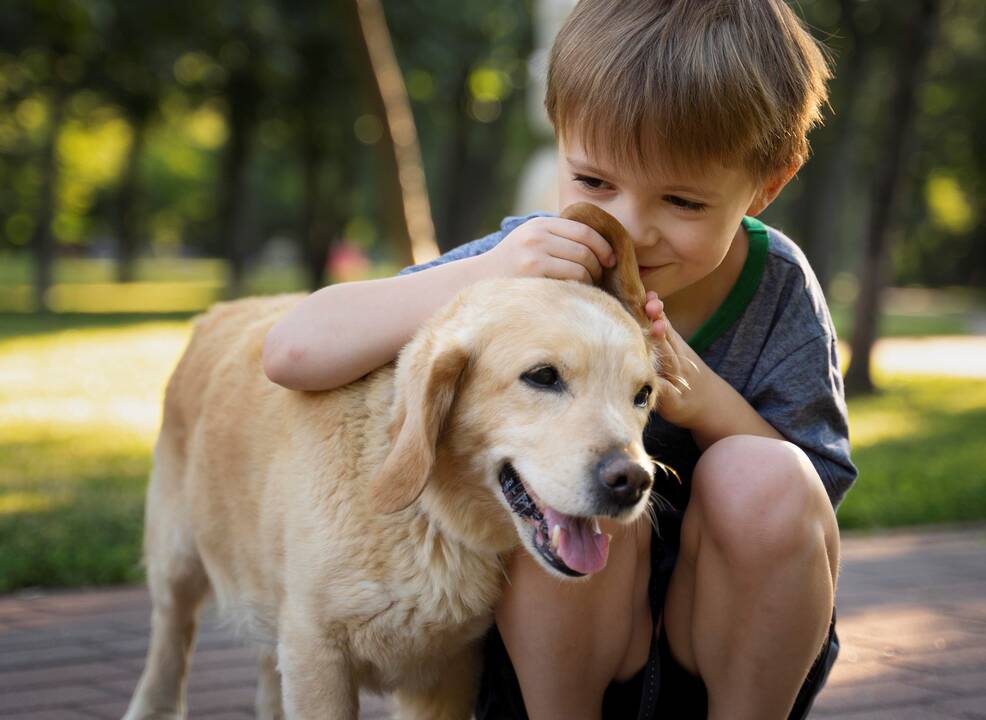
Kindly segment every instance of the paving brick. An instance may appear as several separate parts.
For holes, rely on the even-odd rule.
[[[843,570],[838,603],[843,650],[811,718],[849,720],[953,720],[986,717],[986,568],[986,532],[977,529],[952,532],[905,532],[880,536],[843,538]],[[135,587],[93,592],[24,593],[0,599],[0,716],[5,720],[83,718],[120,718],[143,668],[151,606],[145,588]],[[256,674],[255,652],[241,644],[217,615],[214,606],[207,606],[200,618],[200,630],[190,674],[190,717],[223,720],[251,717]],[[361,697],[361,720],[390,718],[389,699],[364,693]],[[29,710],[15,710],[12,703],[43,702]],[[30,701],[43,689],[43,699]]]
[[[119,720],[125,713],[129,703],[129,697],[115,697],[114,699],[97,703],[91,703],[79,706],[79,711],[86,713],[85,717],[89,719],[96,718],[100,720]]]
[[[959,672],[977,670],[986,670],[986,647],[970,647],[948,652],[918,653],[896,657],[887,662],[900,666],[932,673],[946,670]]]
[[[928,687],[946,690],[954,694],[963,696],[983,694],[986,690],[986,671],[981,670],[974,672],[950,672],[920,673],[920,677],[913,682]]]
[[[947,712],[933,705],[909,705],[901,707],[896,707],[880,710],[866,710],[857,712],[831,711],[821,709],[811,712],[811,720],[956,720],[956,715]]]
[[[905,683],[917,683],[917,681],[925,678],[926,674],[913,670],[896,667],[880,661],[875,661],[856,663],[843,662],[841,659],[835,663],[828,680],[827,687],[834,687],[858,683],[895,681]]]
[[[82,645],[77,646],[57,646],[49,648],[41,647],[0,653],[0,671],[23,669],[55,667],[61,665],[75,664],[84,661],[96,661],[104,659],[103,654],[97,649]]]
[[[19,690],[0,694],[0,716],[5,716],[7,712],[44,711],[48,708],[56,708],[77,705],[105,700],[113,696],[105,691],[95,688],[90,685],[71,684],[41,688]]]
[[[226,648],[205,650],[195,653],[192,660],[192,667],[205,669],[219,667],[256,667],[256,657],[251,649],[243,647]]]
[[[3,716],[4,720],[92,720],[93,716],[80,709],[74,708],[48,708],[41,713],[35,711],[4,713]]]
[[[23,670],[11,670],[0,673],[0,693],[42,687],[49,687],[81,683],[97,678],[116,679],[128,678],[131,673],[108,662],[89,662],[70,665]]]
[[[880,681],[878,682],[826,687],[819,696],[816,706],[820,709],[853,712],[870,709],[878,709],[883,707],[924,702],[940,699],[944,693],[923,687],[897,681]]]
[[[210,713],[214,711],[223,711],[240,708],[252,708],[255,700],[255,686],[236,686],[235,687],[212,689],[189,693],[188,697],[189,717],[198,717],[205,713]]]
[[[975,720],[986,719],[986,688],[983,693],[975,697],[969,697],[941,703],[937,706],[948,712],[954,713],[958,717],[967,718],[970,720]]]

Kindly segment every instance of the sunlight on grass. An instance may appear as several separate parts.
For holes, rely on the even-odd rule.
[[[0,495],[0,516],[9,514],[30,512],[48,509],[53,503],[52,498],[48,495],[40,493],[20,492],[15,492]]]
[[[859,478],[838,512],[841,527],[884,527],[914,524],[983,520],[986,516],[986,381],[960,378],[879,374],[876,378],[882,392],[873,396],[852,399],[849,404],[853,458],[860,471]]]
[[[185,344],[189,330],[187,323],[149,323],[127,328],[70,330],[48,335],[0,341],[0,435],[8,439],[29,436],[43,428],[87,427],[95,433],[134,435],[150,442],[158,429],[164,385]]]
[[[158,431],[165,383],[188,339],[192,324],[187,320],[142,320],[137,316],[14,316],[7,334],[0,333],[0,592],[28,586],[69,586],[138,581],[144,493],[151,462],[151,450]],[[986,519],[986,381],[883,371],[876,373],[882,393],[849,401],[851,434],[860,477],[839,510],[840,525],[845,528]]]
[[[0,592],[31,585],[62,586],[123,582],[139,579],[140,536],[144,491],[150,466],[150,453],[159,426],[164,385],[186,342],[191,325],[186,322],[144,322],[120,326],[71,329],[0,340]]]

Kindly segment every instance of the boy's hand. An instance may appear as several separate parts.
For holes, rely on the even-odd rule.
[[[593,229],[581,223],[563,218],[536,217],[524,223],[512,231],[494,248],[482,256],[489,267],[490,276],[523,277],[540,277],[575,280],[589,284],[598,284],[601,279],[603,267],[615,266],[615,254],[607,241]]]
[[[665,314],[663,303],[655,292],[647,291],[644,309],[651,322],[651,334],[662,353],[663,367],[660,392],[657,410],[664,419],[680,427],[691,429],[696,425],[706,409],[707,399],[703,391],[709,384],[708,374],[712,372],[701,359],[673,328]]]

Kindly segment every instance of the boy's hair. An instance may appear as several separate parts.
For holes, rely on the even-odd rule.
[[[820,121],[820,106],[827,101],[826,82],[831,76],[823,51],[783,0],[581,0],[561,28],[550,53],[545,106],[558,136],[578,139],[590,154],[642,173],[657,166],[676,168],[705,167],[711,161],[744,169],[759,180],[808,158],[807,131]]]

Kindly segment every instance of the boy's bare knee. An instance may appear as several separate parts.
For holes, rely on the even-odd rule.
[[[702,530],[733,563],[747,571],[769,568],[778,561],[806,551],[823,542],[832,562],[837,554],[838,535],[833,511],[820,478],[804,452],[789,442],[754,436],[733,436],[717,442],[706,450],[695,469],[691,502],[698,503],[703,524]]]

